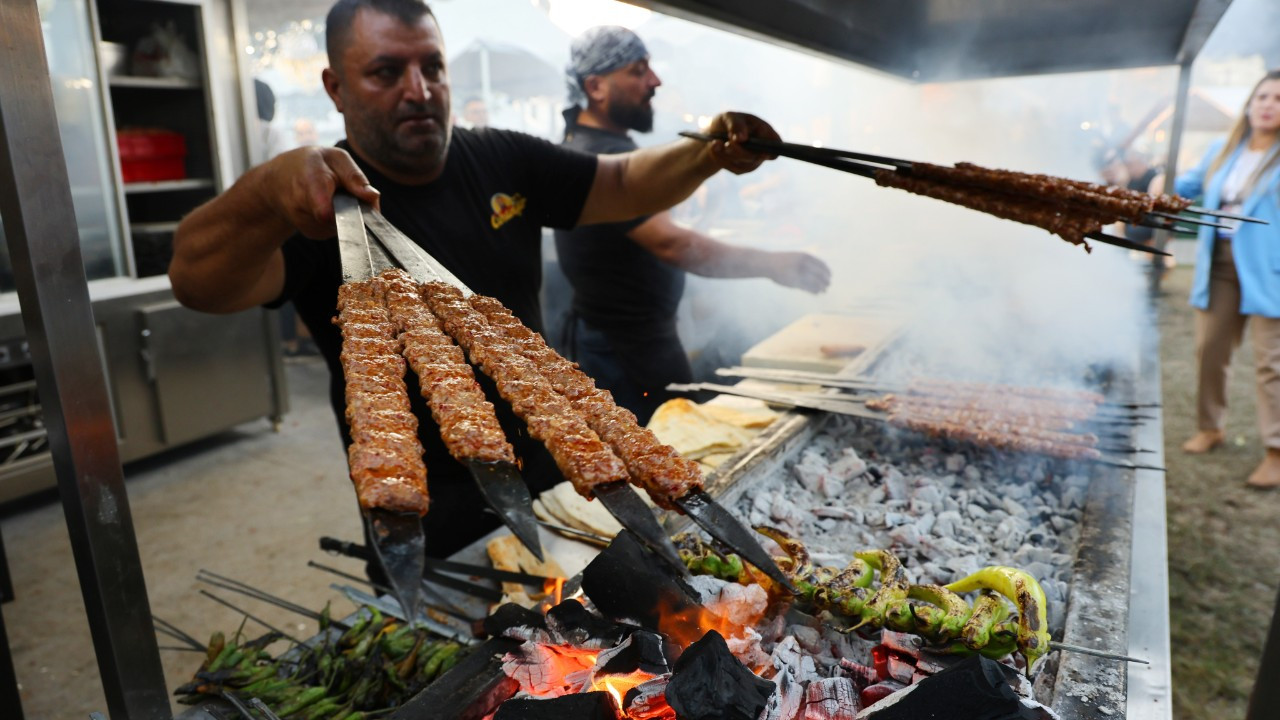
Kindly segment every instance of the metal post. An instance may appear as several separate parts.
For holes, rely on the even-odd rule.
[[[1178,160],[1189,100],[1189,92],[1191,76],[1191,66],[1194,58],[1193,54],[1183,59],[1180,64],[1174,108],[1170,130],[1170,141],[1166,158],[1163,193],[1173,193],[1178,167]],[[1164,260],[1162,256],[1153,255],[1151,259],[1151,290],[1153,296],[1158,294],[1161,280],[1164,270]],[[1172,233],[1168,231],[1157,231],[1155,237],[1156,248],[1163,249],[1167,248],[1172,237]]]
[[[0,535],[0,713],[4,718],[14,720],[23,720],[24,716],[21,699],[9,645],[3,615],[3,604],[12,601],[14,597],[4,548],[2,535]]]
[[[1263,720],[1280,717],[1280,685],[1277,681],[1280,676],[1280,592],[1278,592],[1276,604],[1248,708],[1246,720]]]
[[[110,716],[135,720],[171,717],[121,466],[114,425],[102,370],[52,93],[36,0],[0,0],[0,167],[0,207],[63,506]]]

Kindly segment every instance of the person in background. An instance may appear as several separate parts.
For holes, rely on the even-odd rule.
[[[1196,309],[1196,351],[1198,366],[1197,433],[1182,445],[1185,453],[1206,453],[1224,442],[1227,381],[1231,355],[1241,342],[1246,323],[1252,325],[1259,429],[1267,455],[1246,482],[1258,488],[1280,488],[1280,263],[1275,262],[1280,252],[1280,70],[1266,74],[1253,89],[1242,114],[1226,139],[1213,144],[1200,163],[1177,179],[1175,192],[1185,197],[1203,197],[1202,206],[1260,218],[1270,225],[1228,222],[1230,229],[1200,228],[1191,303]]]
[[[309,118],[302,117],[296,120],[293,125],[294,139],[295,147],[303,147],[317,144],[319,140],[317,130],[314,122]]]
[[[489,115],[486,103],[481,97],[473,96],[466,99],[463,105],[462,117],[461,118],[463,126],[475,130],[485,128],[489,126]]]
[[[772,252],[726,244],[676,224],[667,209],[625,222],[556,231],[556,248],[560,264],[573,290],[570,317],[566,320],[561,348],[644,424],[660,404],[672,396],[666,385],[692,381],[692,370],[676,329],[676,312],[684,290],[686,272],[713,277],[737,278],[762,277],[813,293],[827,289],[831,271],[821,260],[803,252]],[[591,28],[573,41],[567,75],[571,104],[564,114],[566,125],[563,146],[605,156],[637,149],[628,131],[649,132],[653,126],[653,109],[650,102],[661,82],[649,64],[649,55],[639,36],[618,25]]]

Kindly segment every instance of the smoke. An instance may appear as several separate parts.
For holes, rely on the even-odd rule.
[[[692,224],[727,241],[774,249],[804,249],[824,259],[833,270],[832,289],[817,298],[761,280],[692,280],[681,319],[687,348],[706,361],[694,369],[706,373],[805,313],[886,315],[899,319],[906,332],[882,372],[894,378],[916,374],[1026,384],[1078,383],[1091,366],[1117,363],[1130,368],[1150,317],[1144,275],[1147,259],[1131,258],[1127,251],[1095,243],[1092,255],[1044,231],[874,184],[871,180],[782,158],[745,177],[717,176],[707,185]],[[704,117],[728,108],[748,110],[767,119],[785,139],[936,163],[969,162],[1096,181],[1093,159],[1111,139],[1125,133],[1150,109],[1150,101],[1173,90],[1175,73],[1165,69],[1043,76],[921,86],[660,16],[637,29],[648,43],[663,84],[655,100],[658,128],[646,142],[666,141]],[[726,67],[724,58],[734,58],[732,72],[707,72],[708,67]],[[859,343],[859,338],[830,338],[830,343]]]

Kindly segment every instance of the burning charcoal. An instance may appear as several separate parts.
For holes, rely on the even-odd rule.
[[[1042,717],[1038,711],[1024,705],[1007,683],[1005,671],[999,663],[981,656],[972,656],[940,673],[928,678],[906,691],[866,709],[858,715],[859,720],[914,720],[931,717],[945,717],[951,720],[1035,720]]]
[[[867,687],[876,683],[878,679],[877,674],[874,668],[859,664],[845,658],[841,658],[839,662],[840,669],[845,675],[851,679],[855,686],[860,689]]]
[[[638,621],[645,628],[656,631],[662,612],[692,614],[698,606],[692,599],[695,595],[692,589],[675,577],[663,561],[641,545],[630,532],[624,531],[618,534],[609,546],[599,553],[583,571],[582,588],[592,602],[606,617]]]
[[[805,685],[790,673],[782,673],[774,678],[776,689],[767,702],[758,720],[794,720],[798,718],[804,702],[805,692]]]
[[[687,648],[675,665],[673,674],[666,690],[666,699],[680,720],[757,720],[774,690],[774,684],[755,675],[731,653],[724,639],[718,632],[711,631]]]
[[[860,693],[860,700],[861,706],[869,709],[876,703],[904,689],[908,686],[893,680],[885,680],[864,688]]]
[[[657,634],[642,630],[636,630],[617,646],[601,652],[597,659],[595,671],[596,675],[620,674],[624,675],[639,670],[652,675],[662,675],[671,671],[663,650],[663,639]]]
[[[547,611],[546,624],[562,643],[583,647],[602,648],[611,648],[619,644],[629,635],[639,629],[634,626],[618,624],[600,617],[587,610],[583,604],[575,600],[567,600]]]
[[[514,603],[507,603],[501,606],[483,621],[483,626],[487,634],[493,637],[501,636],[509,629],[515,627],[528,627],[540,629],[546,628],[543,616],[537,612]]]
[[[503,673],[518,682],[521,690],[540,696],[580,692],[595,663],[595,653],[571,647],[533,642],[526,642],[514,651],[503,657]]]
[[[635,720],[666,720],[672,717],[674,712],[668,704],[665,698],[665,690],[669,681],[669,676],[663,675],[652,679],[634,687],[627,691],[622,702],[626,717]]]
[[[868,468],[867,463],[861,459],[853,448],[841,448],[840,454],[831,465],[831,476],[841,484],[866,472]]]
[[[897,681],[908,685],[913,683],[916,670],[914,663],[896,654],[889,654],[886,664],[887,673],[890,678]]]
[[[494,715],[492,720],[616,720],[617,716],[614,701],[608,692],[589,692],[573,694],[551,699],[515,699],[506,701]]]
[[[908,482],[901,472],[896,467],[890,469],[884,478],[884,488],[887,498],[891,500],[905,500],[908,496]]]
[[[858,697],[852,682],[846,677],[833,677],[818,680],[809,684],[806,690],[805,697],[804,713],[801,717],[805,720],[853,720],[859,710]]]

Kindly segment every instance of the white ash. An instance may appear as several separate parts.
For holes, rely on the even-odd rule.
[[[1047,597],[1050,631],[1060,636],[1089,477],[1086,469],[1035,456],[998,453],[975,448],[944,448],[915,434],[856,418],[832,417],[824,430],[783,469],[744,491],[736,508],[753,526],[774,525],[803,541],[816,563],[843,567],[859,549],[886,548],[898,555],[914,583],[948,584],[989,565],[1007,565],[1024,569],[1039,579]]]

